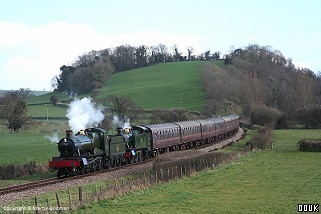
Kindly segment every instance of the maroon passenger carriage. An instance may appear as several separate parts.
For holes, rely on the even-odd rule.
[[[212,143],[230,136],[237,132],[239,127],[239,118],[236,114],[223,117],[219,118],[212,118],[204,120],[185,121],[181,122],[161,124],[149,125],[145,126],[150,134],[152,149],[154,154],[167,152],[168,151],[172,151],[179,150],[183,148],[189,148],[205,144]]]
[[[162,124],[148,125],[144,127],[147,127],[151,136],[150,136],[152,148],[153,151],[157,153],[159,152],[162,153],[164,152],[176,150],[179,144],[180,146],[181,142],[181,137],[180,128],[177,124],[171,123],[165,123],[167,124]]]

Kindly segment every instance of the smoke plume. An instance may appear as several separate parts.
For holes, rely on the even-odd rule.
[[[123,129],[127,128],[131,128],[130,121],[130,120],[128,117],[125,121],[125,119],[121,120],[118,116],[114,115],[113,118],[113,123],[115,127],[115,128],[122,127]]]
[[[103,110],[103,106],[102,105],[98,106],[94,103],[90,97],[89,98],[85,97],[80,100],[76,99],[72,102],[69,105],[66,116],[70,119],[69,120],[68,122],[70,127],[74,134],[75,133],[89,127],[96,127],[104,118]]]
[[[57,132],[55,132],[51,135],[47,135],[43,138],[50,140],[49,141],[53,143],[58,143],[59,139]]]

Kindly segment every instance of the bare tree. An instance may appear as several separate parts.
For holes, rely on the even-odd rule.
[[[187,59],[188,61],[192,61],[192,53],[194,52],[194,48],[193,47],[189,47],[187,48],[188,54],[188,58]]]
[[[204,52],[205,61],[206,60],[211,60],[210,51],[209,49],[208,51]]]
[[[314,82],[315,78],[312,76],[310,74],[307,70],[303,69],[301,69],[298,73],[297,71],[296,80],[296,85],[294,94],[295,98],[297,101],[298,108],[302,109],[306,109],[312,106],[316,103],[316,95],[314,94],[315,90],[315,87]]]
[[[15,132],[22,128],[26,126],[28,120],[27,113],[27,108],[25,103],[17,94],[19,93],[12,92],[8,92],[1,100],[1,110],[0,114],[1,118],[7,121],[8,123],[7,127],[12,131],[10,132]]]
[[[176,61],[182,61],[182,57],[183,59],[182,55],[183,54],[179,52],[178,49],[177,45],[175,44],[172,48],[174,52],[173,55],[173,56],[174,61],[178,62]]]
[[[107,102],[109,103],[109,107],[112,113],[120,118],[125,119],[126,117],[130,118],[131,121],[135,120],[141,114],[141,110],[135,103],[131,98],[121,96],[111,95],[107,98]]]

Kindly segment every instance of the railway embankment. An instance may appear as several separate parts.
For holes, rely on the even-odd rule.
[[[212,168],[220,164],[232,161],[245,154],[248,151],[225,153],[217,151],[236,142],[243,137],[243,132],[241,128],[237,133],[237,134],[230,138],[204,148],[177,151],[163,154],[151,161],[122,168],[118,170],[82,177],[83,178],[72,179],[57,183],[34,188],[23,191],[10,193],[4,195],[0,195],[0,204],[14,203],[14,201],[35,197],[49,197],[47,196],[42,196],[51,192],[62,191],[66,191],[66,189],[75,188],[86,185],[103,181],[106,183],[112,183],[107,187],[111,189],[113,185],[117,187],[115,192],[118,194],[127,192],[127,189],[133,190],[136,188],[144,188],[155,183],[168,181],[173,179],[177,179],[183,176],[189,176],[197,172],[208,168]],[[129,177],[133,178],[127,186],[123,181],[119,181],[124,177]],[[101,193],[96,192],[94,196],[88,198],[106,198],[101,195],[96,195]],[[133,186],[128,189],[128,185],[132,185],[136,182],[136,187]],[[106,185],[100,192],[106,191]],[[117,181],[121,183],[123,182],[123,188]],[[74,198],[79,198],[79,196],[71,196]],[[108,190],[109,193],[113,191]],[[120,190],[121,187],[124,190]]]

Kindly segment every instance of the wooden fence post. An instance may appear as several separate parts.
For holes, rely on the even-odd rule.
[[[149,178],[151,184],[152,182],[152,172],[151,170],[149,174],[150,174]]]
[[[178,175],[178,166],[176,164],[175,169],[175,175]]]
[[[118,192],[118,187],[119,189],[118,184],[116,179],[114,180],[116,189]]]
[[[172,174],[170,176],[171,180],[174,180],[174,168],[173,166],[170,170],[170,174]]]
[[[49,206],[50,208],[49,203],[49,199],[47,197],[46,201],[47,205],[47,213],[50,213]]]
[[[132,189],[131,180],[131,179],[132,178],[128,177],[128,184],[131,192]]]
[[[81,205],[83,201],[82,188],[80,185],[79,190],[79,201],[80,205]]]
[[[57,205],[59,209],[61,206],[59,195],[58,191],[57,193],[56,191],[56,195]]]
[[[139,187],[140,183],[140,182],[138,174],[136,176],[137,184]]]
[[[36,196],[34,200],[35,204],[35,209],[36,207],[35,213],[39,213],[38,210],[38,203],[37,198]]]
[[[86,203],[88,203],[88,192],[87,185],[85,189],[86,197]]]
[[[70,190],[68,190],[69,206],[71,210],[72,208],[72,200]]]

